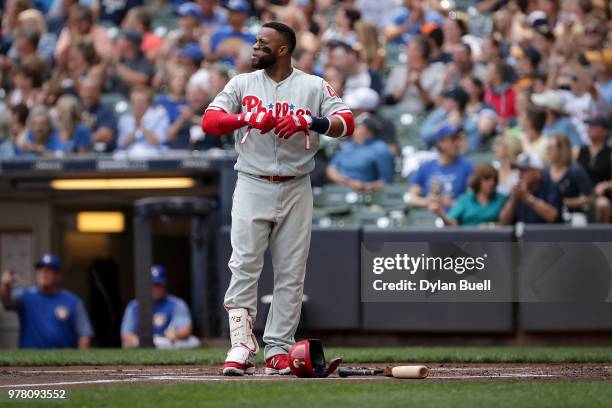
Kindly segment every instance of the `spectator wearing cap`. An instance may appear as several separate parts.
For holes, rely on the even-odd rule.
[[[360,122],[356,127],[354,134],[343,146],[341,150],[334,156],[326,171],[329,180],[336,184],[347,185],[358,191],[372,191],[380,189],[387,183],[392,183],[394,178],[394,161],[391,152],[386,144],[375,136],[383,130],[381,125],[376,119],[369,117],[362,117]]]
[[[587,172],[593,185],[595,186],[595,222],[602,223],[607,223],[611,221],[612,183],[612,150],[608,144],[612,127],[609,120],[603,116],[597,116],[586,121],[588,125],[588,136],[591,144],[581,147],[577,161]]]
[[[380,97],[372,88],[360,88],[347,97],[343,99],[345,103],[351,110],[356,118],[362,115],[368,115],[378,121],[382,127],[382,131],[374,136],[387,143],[394,157],[399,156],[399,147],[397,139],[395,126],[391,120],[377,112],[380,102]]]
[[[507,133],[497,136],[493,145],[493,151],[495,159],[495,163],[498,173],[498,178],[497,191],[506,196],[510,194],[512,188],[516,185],[519,180],[519,172],[514,167],[515,160],[522,151],[520,140],[515,136]]]
[[[513,224],[517,222],[530,223],[554,223],[560,220],[562,201],[561,195],[557,187],[546,175],[543,162],[539,156],[522,153],[517,159],[515,166],[519,169],[519,181],[514,187],[500,214],[500,224]]]
[[[547,142],[545,136],[543,136],[542,131],[546,122],[546,111],[537,107],[532,107],[527,109],[526,113],[519,119],[520,129],[517,135],[521,143],[523,151],[531,155],[536,155],[543,159],[546,157]]]
[[[547,175],[553,183],[555,183],[561,194],[564,208],[571,212],[585,212],[589,210],[593,197],[593,185],[587,173],[582,166],[573,163],[570,142],[566,135],[559,134],[553,134],[547,140],[547,161],[549,165],[547,168]]]
[[[487,86],[485,97],[485,101],[494,107],[499,120],[502,125],[511,124],[517,116],[516,103],[517,94],[511,83],[513,78],[514,73],[511,67],[502,61],[488,63],[487,72],[485,82]]]
[[[108,152],[113,151],[116,145],[117,129],[117,121],[113,109],[101,103],[101,90],[102,86],[99,80],[92,78],[86,78],[81,80],[78,88],[78,93],[82,106],[81,118],[84,125],[90,130],[92,137],[91,141],[93,150],[97,152]]]
[[[470,116],[466,114],[466,107],[470,97],[462,87],[456,87],[442,93],[440,106],[430,113],[426,118],[421,125],[420,134],[421,141],[429,148],[433,147],[436,143],[440,124],[449,123],[456,127],[460,127],[467,138],[467,145],[463,150],[474,151],[479,149],[481,138],[478,126],[478,123],[474,122]]]
[[[2,275],[0,283],[0,299],[6,309],[17,312],[19,319],[19,348],[89,348],[93,334],[90,322],[83,303],[79,297],[71,292],[62,288],[62,271],[59,257],[49,254],[45,254],[35,263],[36,275],[36,282],[35,286],[14,289],[14,285],[18,282],[13,272],[5,271]]]
[[[514,67],[518,78],[514,85],[519,91],[529,89],[533,86],[533,82],[541,59],[541,55],[534,47],[523,47],[513,46],[510,51],[516,62]]]
[[[118,43],[119,53],[118,57],[114,56],[108,59],[108,68],[111,84],[111,91],[128,96],[131,88],[139,86],[148,86],[155,72],[155,67],[144,55],[141,50],[142,40],[142,36],[140,32],[126,30],[122,32]]]
[[[580,135],[573,124],[571,120],[565,113],[563,105],[563,99],[561,93],[555,90],[548,90],[538,94],[531,94],[531,100],[534,105],[546,110],[546,122],[542,131],[543,135],[547,137],[556,133],[564,134],[568,136],[572,145],[573,152],[576,155],[579,149],[584,143]]]
[[[385,93],[385,104],[397,105],[401,111],[415,116],[420,116],[433,106],[436,99],[442,90],[442,84],[445,67],[443,62],[429,62],[430,50],[427,40],[421,37],[414,37],[406,48],[406,64],[396,66],[392,70],[386,83]]]
[[[154,343],[157,348],[193,348],[199,346],[199,340],[192,335],[192,321],[187,304],[181,299],[167,293],[167,276],[165,268],[161,265],[153,265],[151,269],[152,280],[153,318]],[[137,347],[139,343],[138,332],[138,301],[134,299],[128,303],[122,320],[121,329],[122,346],[126,348]]]
[[[17,147],[17,154],[23,156],[48,156],[63,155],[67,150],[67,144],[61,140],[59,133],[54,127],[49,111],[44,106],[35,106],[30,112],[28,119],[28,131],[24,143]]]
[[[200,67],[205,58],[205,56],[199,44],[194,42],[190,42],[180,49],[178,53],[179,63],[186,69],[190,76],[196,73]]]
[[[412,207],[428,207],[434,200],[444,209],[451,207],[457,197],[466,190],[468,179],[473,171],[473,164],[463,157],[461,153],[462,147],[462,129],[458,126],[444,124],[435,134],[435,145],[438,152],[438,158],[422,163],[412,176],[410,194]]]
[[[360,88],[366,87],[371,88],[380,94],[382,90],[382,80],[377,72],[369,68],[367,64],[362,60],[358,52],[351,45],[341,42],[336,42],[331,44],[330,61],[331,65],[340,71],[345,77],[343,97],[347,97],[350,93],[355,91]]]
[[[112,42],[110,38],[107,34],[105,28],[94,23],[94,18],[91,10],[85,6],[80,4],[73,4],[70,9],[67,23],[60,33],[56,46],[54,55],[56,62],[64,59],[70,45],[79,38],[86,37],[92,41],[98,54],[103,59],[112,55]]]
[[[150,88],[146,87],[135,87],[130,94],[130,100],[132,107],[131,112],[125,114],[119,119],[118,128],[118,148],[126,152],[129,157],[139,157],[156,156],[161,152],[166,141],[169,125],[169,120],[165,109],[161,106],[153,106],[153,94]]]
[[[230,0],[227,4],[227,8],[229,12],[228,19],[228,25],[220,27],[213,32],[210,39],[210,55],[208,56],[211,61],[215,61],[220,60],[225,63],[233,65],[240,49],[243,45],[247,45],[251,46],[255,41],[255,35],[245,29],[245,25],[251,11],[250,5],[244,0]]]
[[[437,23],[426,23],[421,28],[421,35],[427,39],[430,50],[429,55],[429,63],[441,62],[447,64],[453,60],[453,56],[451,53],[443,51],[442,48],[444,41],[444,34],[442,29]]]
[[[474,226],[485,224],[498,223],[500,212],[506,200],[506,196],[497,191],[498,179],[498,173],[494,166],[488,162],[484,162],[475,167],[474,173],[470,176],[469,183],[470,190],[460,195],[447,214],[438,200],[432,200],[429,205],[429,210],[436,214],[444,221],[445,225],[454,226],[460,225],[465,226]]]
[[[395,10],[390,17],[390,23],[384,28],[384,34],[387,40],[397,44],[408,44],[414,35],[418,35],[423,24],[431,23],[435,23],[441,26],[444,20],[443,16],[434,11],[424,9],[422,0],[404,0],[403,5]]]
[[[178,18],[178,24],[180,36],[182,41],[197,41],[200,34],[200,26],[203,16],[202,11],[199,5],[193,2],[187,2],[182,4],[175,10]]]

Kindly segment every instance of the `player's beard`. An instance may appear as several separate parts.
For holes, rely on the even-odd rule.
[[[276,59],[273,55],[267,54],[261,57],[255,62],[252,63],[252,68],[257,69],[265,69],[270,67],[276,63]]]

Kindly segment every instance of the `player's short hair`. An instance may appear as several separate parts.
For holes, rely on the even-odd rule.
[[[296,47],[297,42],[295,33],[292,28],[285,24],[278,22],[269,22],[262,25],[262,28],[270,28],[280,33],[289,44],[289,51],[291,55]]]

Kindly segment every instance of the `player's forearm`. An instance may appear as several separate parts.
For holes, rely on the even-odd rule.
[[[234,131],[246,125],[248,123],[244,119],[244,115],[238,114],[231,114],[218,110],[209,109],[205,113],[201,122],[201,128],[206,134],[219,135],[223,135]]]
[[[330,122],[329,129],[325,134],[328,136],[338,138],[336,137],[350,136],[353,134],[354,128],[354,119],[352,113],[343,113],[339,114],[335,114],[328,118]]]

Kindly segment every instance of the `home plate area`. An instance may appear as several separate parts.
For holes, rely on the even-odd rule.
[[[222,377],[220,366],[108,366],[6,367],[0,369],[0,389],[61,387],[65,388],[89,386],[107,386],[164,383],[197,383],[237,381],[342,381],[346,382],[365,381],[514,381],[547,380],[612,380],[612,365],[600,364],[435,364],[428,364],[430,369],[428,378],[420,380],[403,380],[379,376],[373,377],[363,377],[341,378],[335,374],[325,379],[300,379],[293,376],[265,376],[262,369],[252,376],[236,377]],[[368,363],[367,367],[371,368],[388,366],[393,364],[374,364]],[[352,367],[366,366],[352,363]]]

